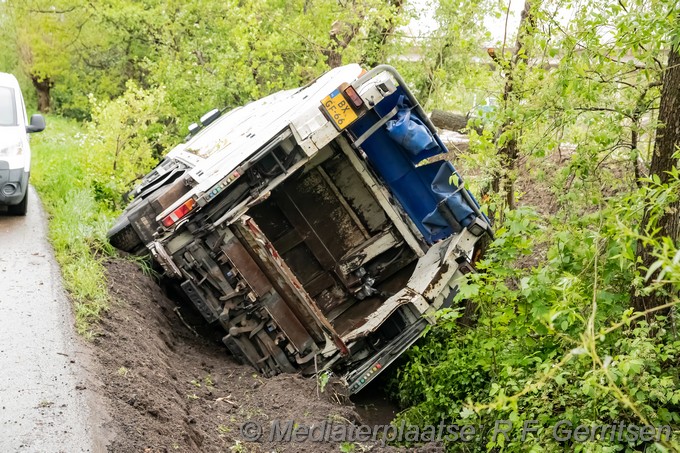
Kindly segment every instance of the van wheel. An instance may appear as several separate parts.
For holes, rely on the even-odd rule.
[[[117,249],[130,253],[134,253],[140,249],[142,242],[138,235],[127,220],[125,219],[113,227],[109,232],[109,242]]]
[[[8,213],[12,215],[25,216],[27,212],[28,196],[28,191],[27,189],[25,196],[19,204],[8,207]]]

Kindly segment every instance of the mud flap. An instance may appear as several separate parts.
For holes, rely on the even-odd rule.
[[[131,225],[143,243],[146,244],[153,241],[157,226],[158,226],[155,221],[156,214],[150,204],[147,200],[143,200],[141,205],[136,208],[128,217]]]

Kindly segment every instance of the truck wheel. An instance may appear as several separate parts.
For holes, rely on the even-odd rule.
[[[108,232],[109,242],[117,249],[130,253],[135,253],[143,243],[127,219],[125,217]]]
[[[27,189],[25,196],[19,204],[12,206],[8,206],[8,213],[12,215],[25,216],[27,212],[28,196],[28,191]]]

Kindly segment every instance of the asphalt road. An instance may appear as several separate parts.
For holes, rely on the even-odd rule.
[[[35,193],[31,187],[29,202],[29,211],[27,217],[12,217],[0,213],[0,452],[15,452],[66,453],[106,451],[101,434],[102,421],[106,416],[90,387],[94,387],[94,372],[91,357],[85,342],[74,333],[72,310],[64,292],[58,266],[48,241],[45,216]]]

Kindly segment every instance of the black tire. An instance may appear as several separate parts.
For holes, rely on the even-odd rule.
[[[25,216],[27,212],[27,207],[29,195],[28,196],[28,189],[22,200],[19,204],[8,207],[8,213],[12,215],[21,216]]]
[[[117,249],[130,253],[135,253],[143,246],[142,241],[128,221],[125,218],[111,229],[108,233],[110,243]]]

